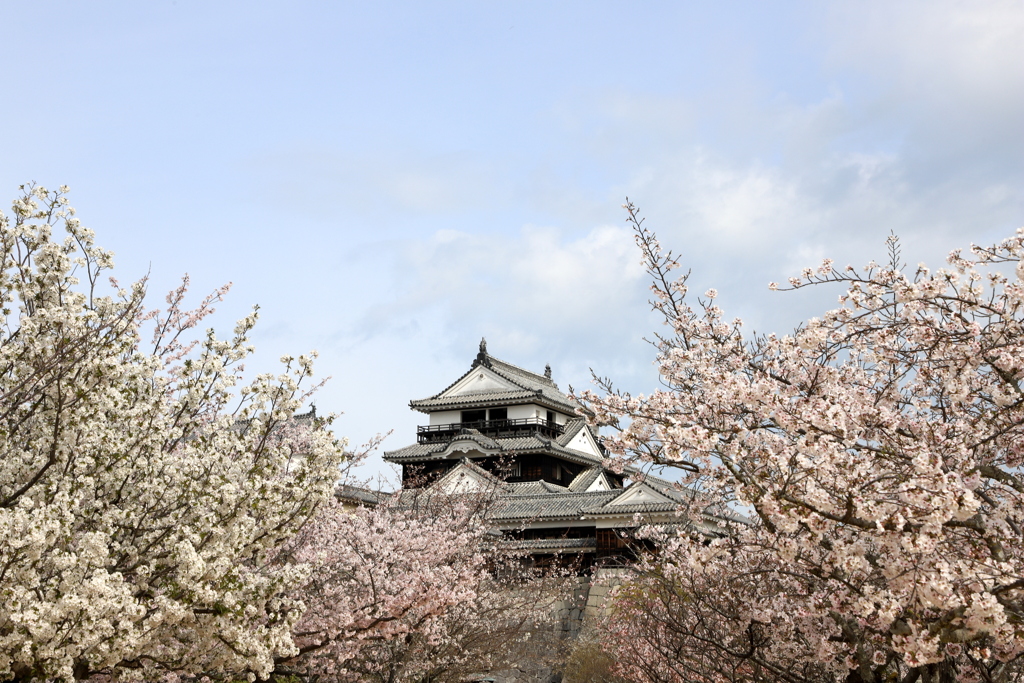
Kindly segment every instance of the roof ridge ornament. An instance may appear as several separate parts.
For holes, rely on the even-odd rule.
[[[476,358],[473,363],[473,367],[480,365],[490,368],[491,366],[490,358],[487,351],[486,338],[482,337],[479,346],[479,351]]]
[[[552,370],[550,364],[546,364],[545,369],[544,375],[546,379],[551,380],[552,378]]]

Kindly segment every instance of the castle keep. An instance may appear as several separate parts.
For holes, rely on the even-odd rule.
[[[497,496],[488,516],[495,527],[521,542],[538,562],[574,558],[581,568],[618,563],[628,555],[627,530],[635,525],[637,512],[649,523],[671,524],[677,521],[674,513],[686,496],[673,483],[628,469],[620,475],[604,467],[605,453],[600,439],[579,412],[580,406],[556,386],[549,365],[541,375],[490,356],[483,340],[469,370],[442,391],[430,397],[410,402],[410,407],[429,416],[428,423],[417,428],[417,443],[385,453],[385,460],[403,466],[403,487],[448,493],[494,491]],[[704,533],[716,533],[711,518]]]

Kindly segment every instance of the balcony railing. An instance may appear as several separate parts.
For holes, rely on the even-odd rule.
[[[539,433],[552,438],[556,437],[563,433],[564,426],[548,420],[536,417],[498,420],[488,420],[437,425],[418,426],[417,431],[417,438],[419,443],[432,443],[450,440],[457,435],[464,429],[474,429],[487,436],[495,437],[516,436]]]

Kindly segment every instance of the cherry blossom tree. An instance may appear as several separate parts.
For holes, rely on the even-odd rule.
[[[534,655],[532,643],[543,639],[545,624],[550,625],[552,605],[561,596],[565,582],[556,577],[540,576],[529,570],[487,523],[484,514],[493,496],[485,494],[452,496],[408,491],[383,501],[379,506],[348,509],[339,503],[327,507],[294,539],[295,558],[315,568],[301,595],[308,609],[295,629],[300,655],[279,663],[278,674],[317,675],[326,680],[392,683],[400,681],[463,681],[467,675],[510,667]]]
[[[93,232],[82,226],[66,199],[67,187],[52,191],[28,184],[8,216],[0,214],[0,496],[0,680],[83,679],[96,674],[143,681],[166,675],[269,675],[277,658],[296,653],[291,633],[302,611],[293,593],[308,580],[308,570],[299,564],[276,561],[282,546],[331,494],[344,454],[323,420],[288,421],[300,405],[312,366],[311,357],[286,358],[282,375],[259,375],[247,386],[240,385],[241,362],[253,351],[247,338],[256,320],[256,311],[238,323],[231,338],[220,340],[212,330],[190,342],[192,331],[226,290],[218,290],[192,312],[182,309],[187,282],[169,296],[165,312],[144,309],[145,283],[104,286],[112,255],[95,245]],[[153,333],[152,343],[143,343],[143,329]]]
[[[619,462],[652,463],[679,468],[681,483],[697,492],[681,519],[694,521],[723,503],[750,514],[749,523],[722,521],[729,531],[716,540],[694,534],[664,540],[662,555],[641,565],[638,577],[619,588],[615,619],[604,624],[607,641],[621,659],[623,674],[637,681],[858,681],[1019,680],[1017,661],[1024,650],[1024,474],[1024,230],[992,247],[951,252],[945,268],[904,268],[894,237],[886,264],[837,268],[830,259],[790,280],[789,288],[838,284],[846,288],[838,307],[784,335],[744,335],[741,320],[729,320],[716,303],[714,289],[688,304],[686,275],[676,278],[677,258],[662,249],[630,203],[626,207],[653,282],[653,306],[664,318],[666,330],[654,339],[664,389],[633,397],[600,380],[601,390],[582,395],[596,422],[620,428],[606,443]]]

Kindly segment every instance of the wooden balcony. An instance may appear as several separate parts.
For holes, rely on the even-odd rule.
[[[536,417],[525,418],[454,423],[450,424],[419,426],[417,430],[417,438],[419,443],[433,443],[451,440],[465,429],[473,429],[489,437],[504,437],[540,434],[551,438],[555,438],[563,433],[564,426],[548,420]]]

